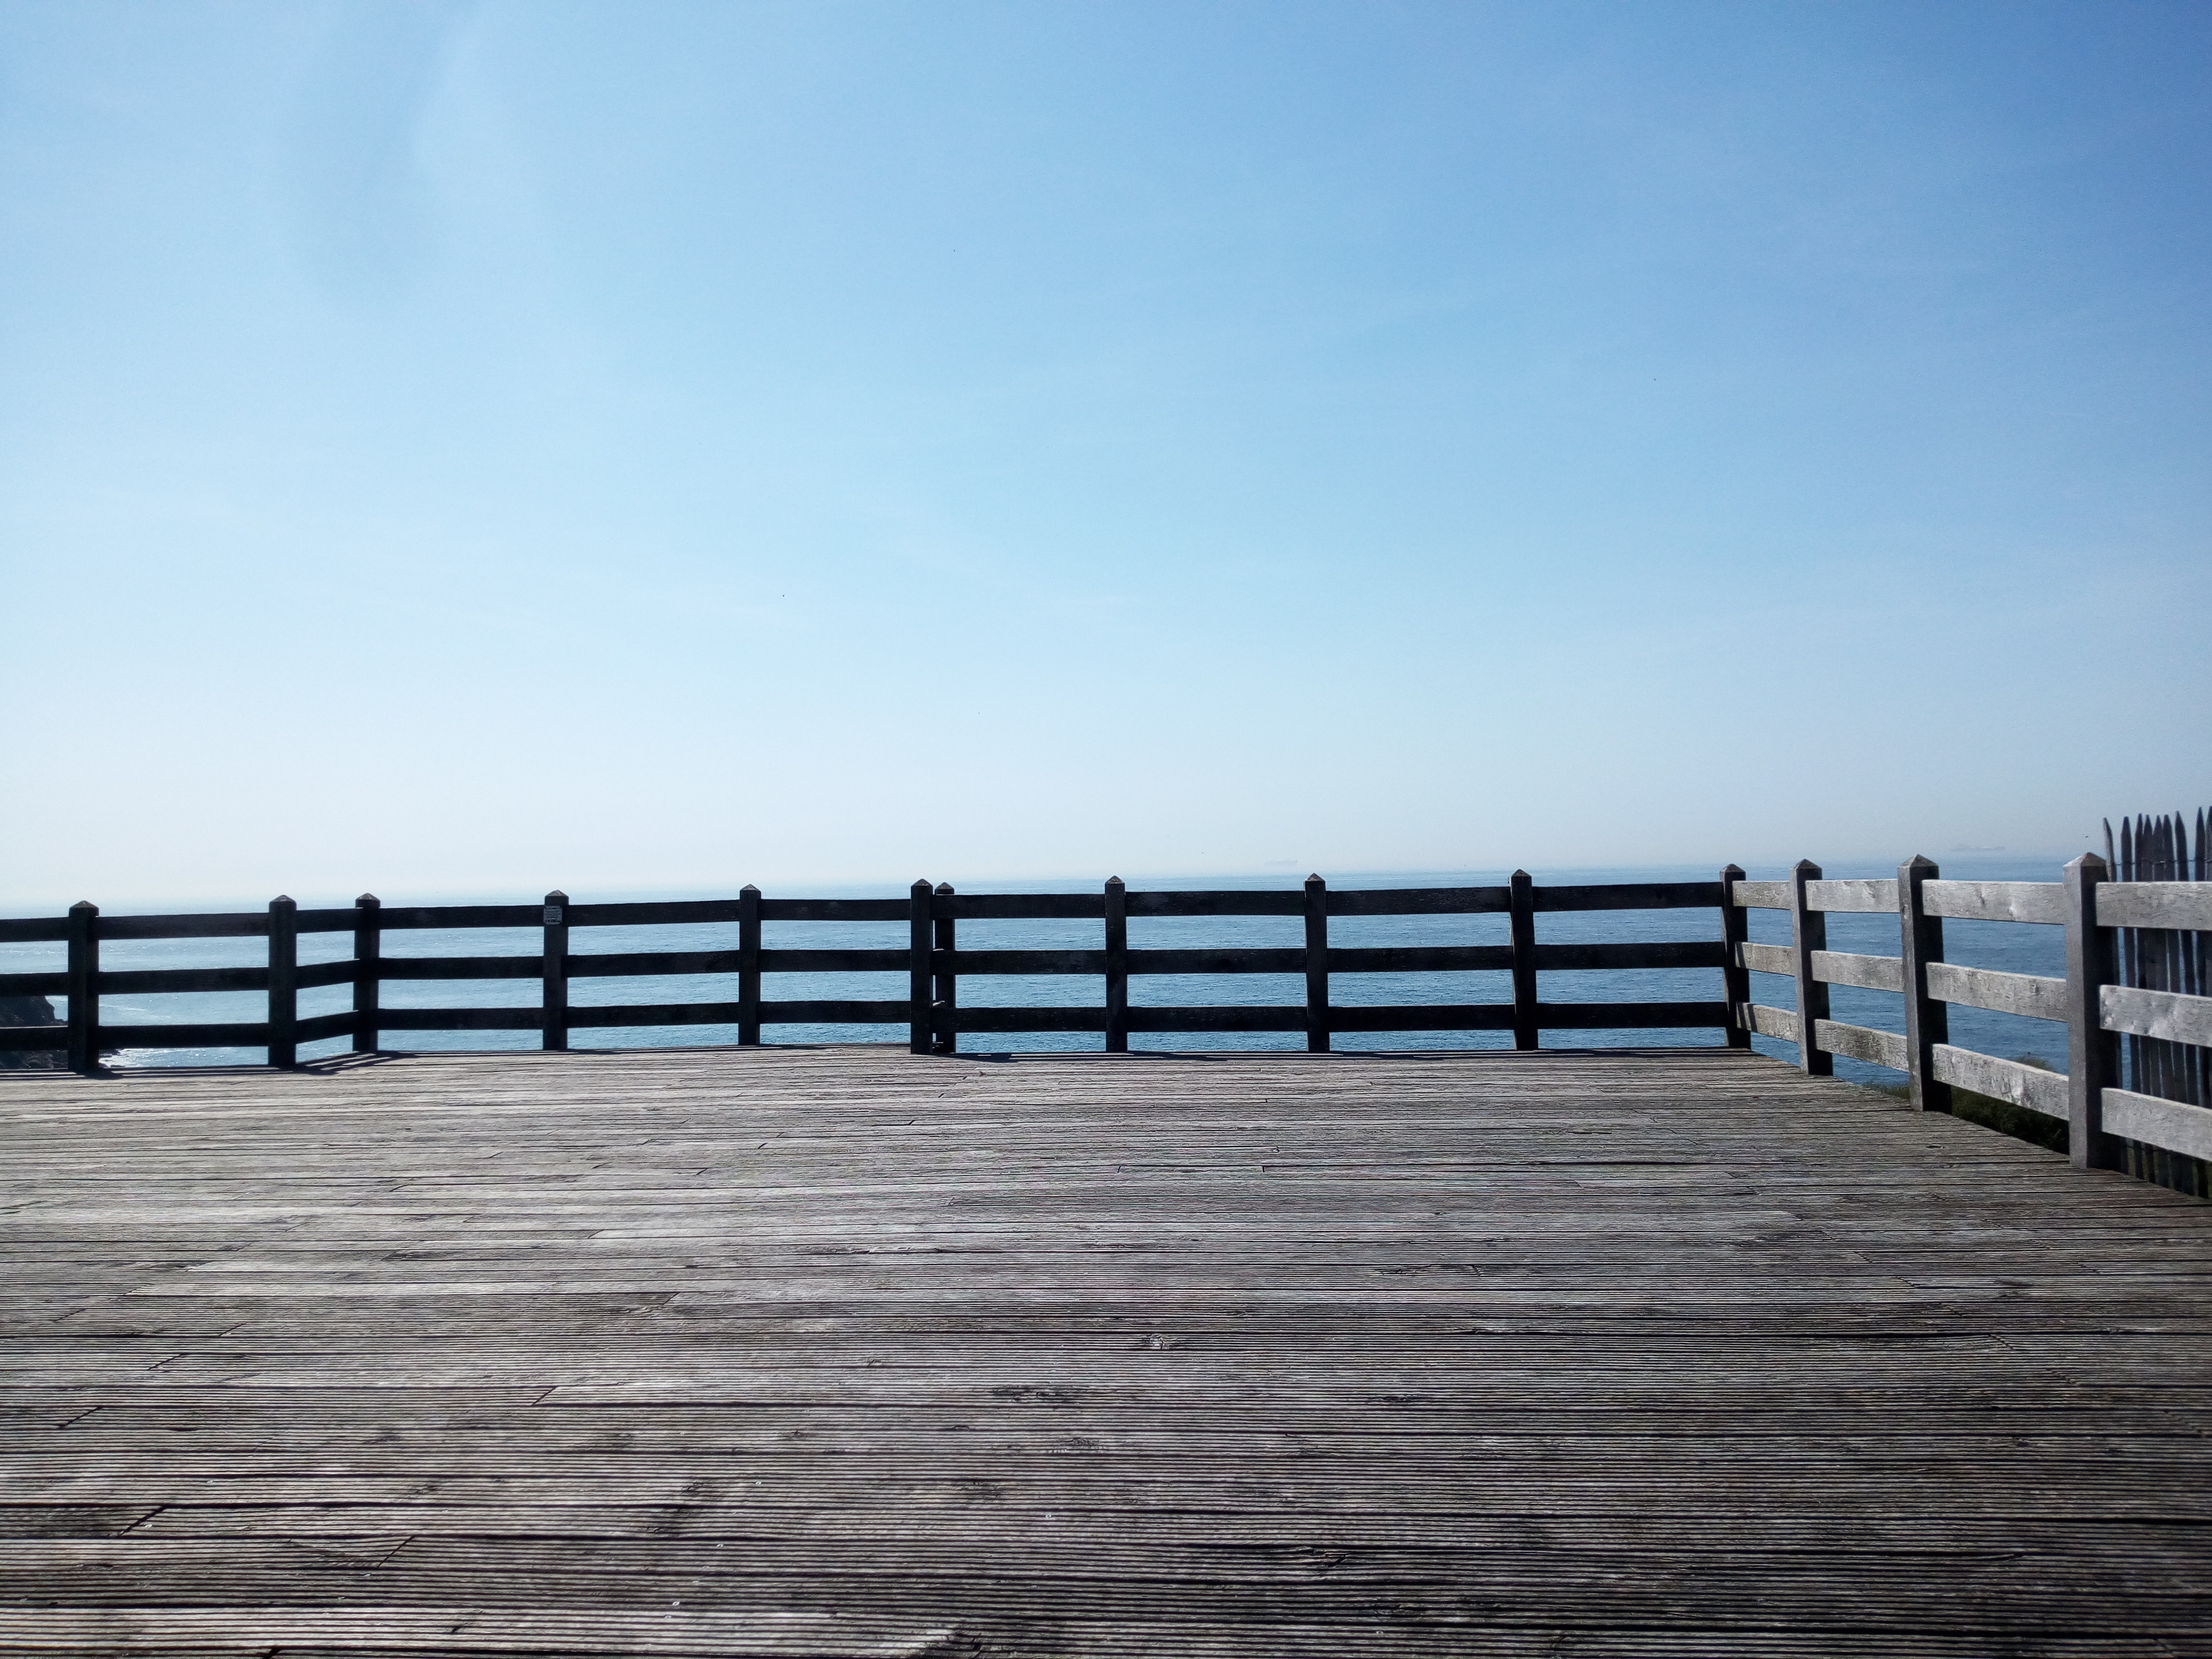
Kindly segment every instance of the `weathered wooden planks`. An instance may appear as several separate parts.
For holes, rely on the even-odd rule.
[[[1965,967],[1932,961],[1924,969],[1930,995],[1944,1002],[1963,1004],[2026,1017],[2063,1023],[2067,1018],[2067,982],[2063,979]]]
[[[2097,921],[2100,926],[2212,931],[2212,882],[2148,878],[2118,881],[2100,886],[2097,895]]]
[[[1808,902],[1824,912],[1895,913],[1899,907],[1899,883],[1892,878],[1817,879],[1808,884]]]
[[[1822,983],[1846,985],[1893,992],[1903,992],[1905,973],[1899,958],[1832,951],[1822,949],[1811,953],[1813,975]]]
[[[1966,1089],[2063,1120],[2069,1116],[2069,1087],[2064,1075],[1942,1043],[1932,1046],[1930,1070],[1936,1081]]]
[[[1928,880],[1922,890],[1927,915],[1954,919],[2063,924],[2065,916],[2060,883]]]
[[[2107,1131],[2148,1145],[2173,1150],[2193,1158],[2212,1160],[2212,1109],[2110,1087],[2103,1091],[2104,1119]]]
[[[1822,1018],[1814,1022],[1815,1042],[1822,1053],[1842,1055],[1902,1071],[1908,1066],[1908,1049],[1905,1038],[1897,1034],[1858,1025]]]
[[[2107,983],[2101,988],[2100,1003],[2102,1027],[2107,1031],[2150,1036],[2172,1042],[2212,1047],[2212,998]]]
[[[913,1057],[900,1050],[763,1048],[363,1059],[301,1071],[0,1080],[0,1648],[46,1653],[1220,1655],[2136,1655],[2201,1651],[2212,1639],[2212,1213],[2174,1194],[1741,1052]]]

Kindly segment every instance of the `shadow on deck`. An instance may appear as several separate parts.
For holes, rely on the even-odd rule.
[[[943,1058],[832,1048],[421,1057],[270,1073],[11,1076],[0,1083],[6,1162],[0,1650],[222,1655],[1225,1656],[2179,1655],[2212,1652],[2212,1208],[1740,1052]]]

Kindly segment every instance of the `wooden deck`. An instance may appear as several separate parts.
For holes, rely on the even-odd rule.
[[[399,1058],[267,1073],[0,1079],[6,1180],[0,1651],[181,1655],[1243,1656],[2182,1656],[2212,1652],[2212,1207],[1741,1053],[939,1058],[837,1048]]]

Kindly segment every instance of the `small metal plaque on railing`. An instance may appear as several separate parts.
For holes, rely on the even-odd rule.
[[[548,904],[544,907],[544,924],[549,926],[556,926],[562,922],[562,908],[560,905]]]

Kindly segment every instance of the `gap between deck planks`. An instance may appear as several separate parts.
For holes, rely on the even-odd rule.
[[[303,1069],[0,1079],[7,1164],[0,1207],[0,1652],[905,1656],[1047,1659],[1095,1655],[2177,1655],[2212,1651],[2212,1212],[2185,1198],[1753,1055],[1729,1052],[935,1057],[858,1048],[399,1057]]]

